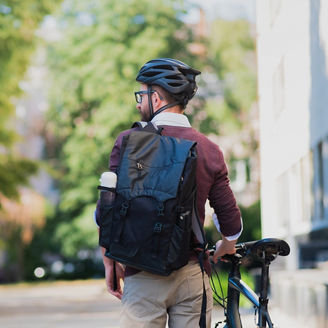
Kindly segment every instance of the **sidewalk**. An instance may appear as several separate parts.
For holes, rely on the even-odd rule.
[[[111,327],[119,328],[118,324],[120,312],[120,301],[116,299],[107,293],[104,280],[88,280],[86,281],[60,282],[48,283],[33,285],[0,286],[0,327],[9,328],[91,328],[113,328]],[[270,311],[272,320],[275,324],[275,328],[303,327],[304,325],[282,314],[279,310],[272,308]],[[243,328],[255,327],[253,311],[246,310],[242,310]],[[215,308],[213,313],[212,328],[216,321],[225,319],[221,308]]]
[[[28,285],[29,286],[21,285],[9,287],[0,287],[0,327],[7,328],[88,328],[101,328],[118,327],[119,316],[120,312],[120,302],[106,292],[104,280],[89,280],[87,281],[59,282],[40,284],[34,286]]]
[[[309,327],[305,323],[286,315],[282,311],[275,307],[271,307],[269,303],[270,316],[275,328],[284,328],[305,327]],[[256,319],[254,316],[254,310],[251,308],[247,309],[240,309],[241,318],[242,320],[243,328],[252,328],[256,327]],[[223,315],[221,308],[214,308],[212,315],[212,327],[214,328],[216,322],[222,320],[224,316]],[[225,326],[222,324],[217,327],[220,328]],[[315,328],[314,326],[310,328]]]

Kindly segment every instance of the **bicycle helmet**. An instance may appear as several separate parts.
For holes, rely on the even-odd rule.
[[[166,90],[176,101],[163,107],[156,111],[155,115],[170,107],[179,104],[185,108],[188,102],[195,94],[197,90],[197,85],[195,79],[201,72],[178,60],[167,58],[160,58],[149,61],[143,65],[136,78],[137,81],[148,85],[149,87],[154,84],[159,86]],[[150,101],[151,116],[153,117],[152,105]]]

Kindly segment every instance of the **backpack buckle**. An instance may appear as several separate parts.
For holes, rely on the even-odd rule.
[[[157,216],[164,216],[164,206],[163,202],[159,202],[161,203],[158,203],[157,209],[158,211]]]
[[[163,224],[158,222],[156,224],[155,222],[154,228],[154,232],[156,233],[160,233],[162,232]]]
[[[121,206],[120,213],[121,216],[125,216],[127,215],[127,211],[129,207],[129,202],[125,201],[124,201]]]

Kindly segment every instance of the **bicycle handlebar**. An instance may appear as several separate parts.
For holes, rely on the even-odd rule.
[[[290,248],[287,242],[283,240],[274,238],[266,238],[259,240],[253,241],[236,244],[235,249],[236,247],[236,253],[232,255],[227,254],[227,255],[222,256],[222,259],[232,262],[235,260],[239,260],[244,257],[250,255],[254,255],[261,258],[264,256],[266,257],[271,256],[274,260],[274,256],[278,255],[283,256],[287,256],[290,252]],[[210,251],[210,255],[213,255],[215,251],[215,247]]]

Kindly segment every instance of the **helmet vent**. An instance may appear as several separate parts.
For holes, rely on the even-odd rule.
[[[186,81],[184,80],[186,79],[181,76],[176,74],[174,75],[169,74],[171,75],[167,75],[167,80],[171,80],[175,81],[179,80],[180,81]]]
[[[168,70],[173,71],[172,66],[166,65],[160,65],[156,66],[156,69],[163,70]]]
[[[168,84],[173,87],[180,87],[181,85],[181,83],[173,82],[169,82]]]
[[[153,77],[159,74],[158,72],[145,72],[143,75],[147,77]]]

